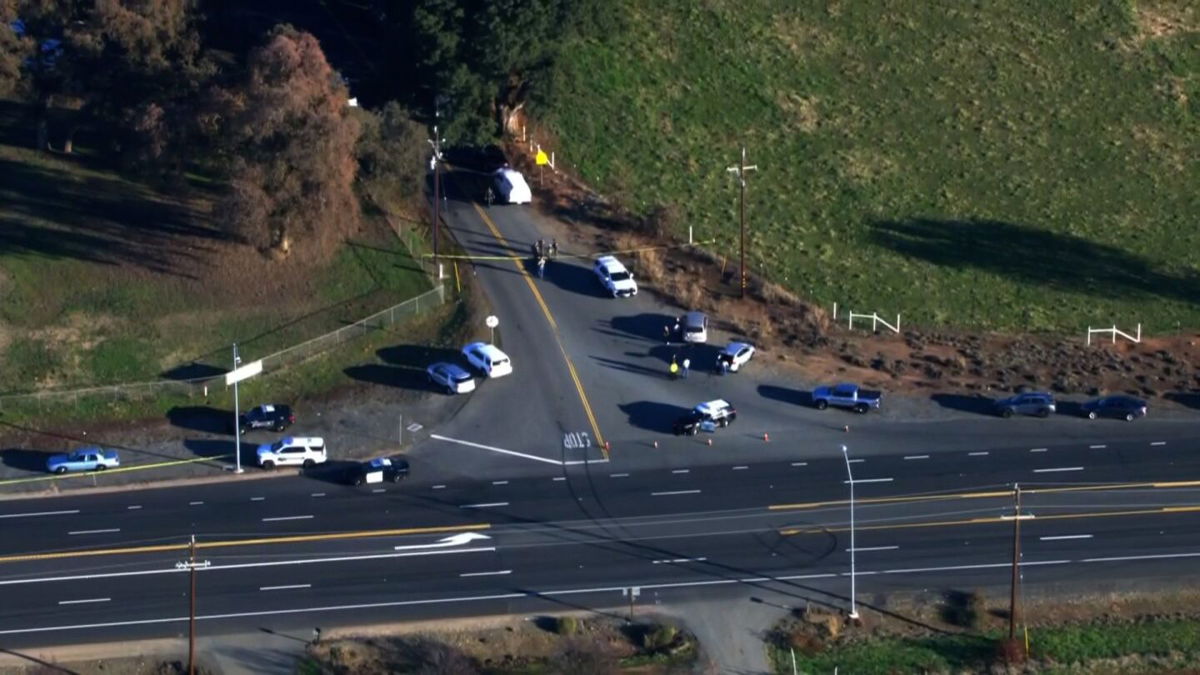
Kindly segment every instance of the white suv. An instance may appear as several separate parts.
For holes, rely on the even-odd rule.
[[[630,297],[637,294],[638,288],[633,276],[622,263],[612,256],[602,256],[595,261],[594,271],[603,287],[614,297]]]
[[[260,445],[257,449],[257,460],[260,467],[270,470],[278,466],[299,466],[310,467],[327,461],[327,453],[324,438],[316,437],[286,437],[272,444]]]
[[[512,365],[508,356],[492,344],[481,342],[476,342],[466,345],[462,350],[469,363],[490,378],[500,377],[512,373]]]

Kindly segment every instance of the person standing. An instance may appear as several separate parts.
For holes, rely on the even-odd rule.
[[[669,367],[669,371],[671,379],[675,379],[678,375],[679,370],[679,366],[674,356],[673,356]]]
[[[682,374],[682,378],[687,379],[690,367],[690,358],[685,357],[682,362],[682,368],[681,372]]]

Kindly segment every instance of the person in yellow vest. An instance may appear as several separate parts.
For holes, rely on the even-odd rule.
[[[675,379],[678,375],[679,371],[679,366],[674,356],[673,355],[669,370],[671,379]]]

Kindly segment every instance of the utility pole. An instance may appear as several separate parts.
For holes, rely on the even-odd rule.
[[[209,561],[197,562],[195,558],[195,538],[194,534],[190,537],[189,550],[189,556],[187,561],[176,563],[176,569],[188,569],[190,578],[189,607],[189,634],[188,669],[189,675],[195,675],[195,631],[196,609],[196,572],[198,568],[205,568],[209,566]]]
[[[726,168],[728,172],[735,173],[739,180],[740,189],[739,206],[740,234],[740,298],[744,299],[747,285],[745,250],[746,222],[745,224],[745,201],[746,179],[745,172],[758,169],[756,165],[746,165],[746,150],[744,145],[741,152],[741,160],[738,166]]]
[[[440,223],[440,166],[442,162],[441,144],[443,139],[439,136],[439,128],[437,121],[439,113],[435,110],[435,123],[433,127],[433,139],[428,140],[433,149],[433,157],[431,161],[433,169],[434,197],[433,242],[433,264],[438,267],[438,280],[442,278],[439,257]]]
[[[1015,640],[1015,631],[1017,622],[1018,602],[1020,546],[1021,498],[1019,484],[1014,484],[1014,521],[1012,574],[1010,592],[1010,616],[1009,637],[1010,643]]]

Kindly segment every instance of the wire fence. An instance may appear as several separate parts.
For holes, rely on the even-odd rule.
[[[53,406],[71,405],[77,407],[115,408],[149,400],[174,397],[185,399],[207,391],[208,386],[224,386],[224,372],[214,368],[212,374],[194,378],[119,384],[67,390],[52,390],[0,396],[0,413],[9,410],[43,409]],[[268,373],[301,363],[329,350],[363,337],[374,331],[386,329],[406,319],[435,309],[445,303],[446,295],[444,284],[438,283],[433,289],[323,335],[292,346],[263,357],[263,371]]]

